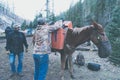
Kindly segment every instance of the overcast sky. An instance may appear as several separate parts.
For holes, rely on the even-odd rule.
[[[10,6],[13,6],[14,3],[14,12],[18,15],[24,18],[28,19],[33,20],[36,14],[39,12],[45,9],[45,6],[46,0],[8,0],[8,1],[8,4],[9,2]],[[68,9],[71,3],[72,4],[73,4],[77,2],[78,1],[80,0],[48,0],[50,1],[54,1],[54,11],[56,15]],[[5,0],[6,2],[7,0]],[[51,2],[50,4],[52,4]]]

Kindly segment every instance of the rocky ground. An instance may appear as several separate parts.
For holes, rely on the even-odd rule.
[[[73,60],[80,51],[84,56],[85,58],[85,66],[78,67],[76,64],[73,65],[75,78],[74,80],[120,80],[120,67],[115,66],[110,63],[107,58],[105,59],[99,58],[97,55],[97,51],[82,51],[79,50],[75,51],[73,55]],[[10,77],[10,67],[9,63],[8,56],[9,55],[5,54],[5,48],[4,50],[5,44],[5,40],[0,40],[0,80],[33,80],[34,69],[34,65],[32,55],[32,49],[33,47],[31,42],[31,38],[27,38],[29,45],[29,52],[24,54],[23,72],[24,76],[23,77],[15,76],[11,78]],[[60,56],[58,52],[56,56],[55,53],[53,53],[49,55],[51,57],[49,57],[50,59],[49,68],[46,80],[60,80]],[[90,63],[88,62],[96,63],[101,65],[101,69],[98,71],[92,71],[87,68],[87,63]],[[69,73],[70,72],[66,70],[65,73],[65,80],[73,80],[70,77]],[[16,60],[16,65],[17,63],[17,58]]]

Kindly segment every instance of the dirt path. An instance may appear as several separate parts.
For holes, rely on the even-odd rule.
[[[86,65],[85,66],[81,66],[80,68],[76,65],[74,64],[73,68],[74,68],[75,79],[74,80],[120,80],[120,68],[111,64],[108,60],[106,57],[106,59],[102,59],[97,56],[97,51],[79,51],[75,51],[73,55],[73,58],[80,52],[84,55],[85,59],[85,62],[86,64],[90,62],[97,63],[101,65],[101,67],[100,71],[92,71],[88,69]],[[28,40],[29,44],[29,52],[24,54],[23,72],[24,76],[22,77],[15,76],[11,78],[9,78],[10,74],[10,67],[8,59],[8,55],[5,54],[5,48],[4,50],[5,44],[3,40],[1,44],[0,42],[0,80],[33,80],[34,69],[34,65],[32,55],[32,47],[33,49],[31,42],[31,38],[26,39]],[[51,53],[49,58],[50,58],[49,68],[47,76],[47,79],[45,80],[61,80],[59,79],[60,77],[60,56],[58,52],[56,56],[54,53]],[[69,72],[67,71],[65,71],[65,80],[72,80],[70,77]],[[16,62],[17,64],[17,61]]]

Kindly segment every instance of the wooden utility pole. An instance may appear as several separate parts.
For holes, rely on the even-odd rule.
[[[46,18],[50,17],[49,16],[49,0],[46,0]]]
[[[46,18],[51,20],[54,21],[54,0],[46,0]]]
[[[54,0],[52,0],[52,18],[53,22],[55,21],[54,17],[55,19],[54,15],[55,17],[54,12]]]

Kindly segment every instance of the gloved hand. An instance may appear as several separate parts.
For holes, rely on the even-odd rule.
[[[7,52],[6,50],[6,54],[10,54],[10,53],[9,49]]]

